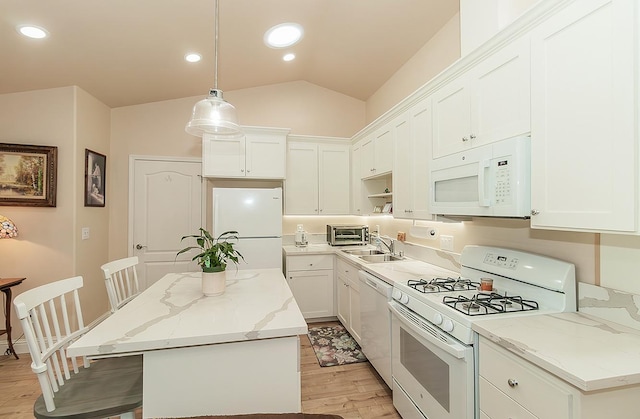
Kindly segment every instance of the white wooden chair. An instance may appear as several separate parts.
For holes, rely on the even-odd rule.
[[[23,329],[32,360],[31,369],[38,377],[42,393],[33,406],[35,418],[99,418],[119,415],[123,418],[134,418],[134,410],[142,405],[142,358],[138,356],[107,358],[91,362],[85,358],[67,358],[66,349],[71,343],[89,330],[84,324],[78,291],[83,285],[83,278],[79,276],[50,283],[27,291],[14,298],[14,306]]]
[[[138,295],[140,290],[136,269],[139,261],[137,256],[134,256],[109,262],[101,266],[104,275],[106,287],[110,303],[112,313],[116,311]]]

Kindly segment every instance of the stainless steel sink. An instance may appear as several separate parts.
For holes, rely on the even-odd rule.
[[[366,250],[362,249],[349,249],[345,250],[341,250],[344,252],[353,255],[382,255],[385,253],[381,251],[376,249],[370,249]]]
[[[375,254],[371,255],[367,255],[359,256],[363,261],[371,263],[375,263],[388,262],[399,261],[405,258],[401,256],[397,256],[389,254]]]

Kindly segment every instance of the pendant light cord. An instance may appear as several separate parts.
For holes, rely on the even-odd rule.
[[[219,16],[219,1],[215,0],[215,15],[214,19],[215,25],[214,46],[215,50],[214,55],[214,89],[217,89],[218,73],[218,38]]]

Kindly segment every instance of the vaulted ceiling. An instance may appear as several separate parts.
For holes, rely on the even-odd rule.
[[[214,0],[1,0],[0,8],[0,94],[73,85],[79,86],[109,106],[117,107],[197,95],[206,95],[214,80]],[[458,0],[220,0],[218,88],[228,91],[298,80],[303,80],[365,101],[459,11]],[[302,41],[293,47],[282,50],[267,48],[263,42],[263,35],[269,27],[286,22],[297,22],[306,29]],[[16,26],[29,23],[46,28],[51,36],[39,40],[26,38],[17,33]],[[204,58],[198,63],[185,62],[184,54],[198,51]],[[283,52],[294,52],[298,58],[288,63],[282,60]]]

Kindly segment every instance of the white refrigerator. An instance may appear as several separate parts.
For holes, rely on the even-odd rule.
[[[212,234],[215,238],[225,231],[238,231],[239,242],[235,247],[242,255],[246,261],[239,260],[238,269],[282,268],[282,188],[267,189],[247,188],[213,188]],[[236,266],[227,265],[232,269]]]

